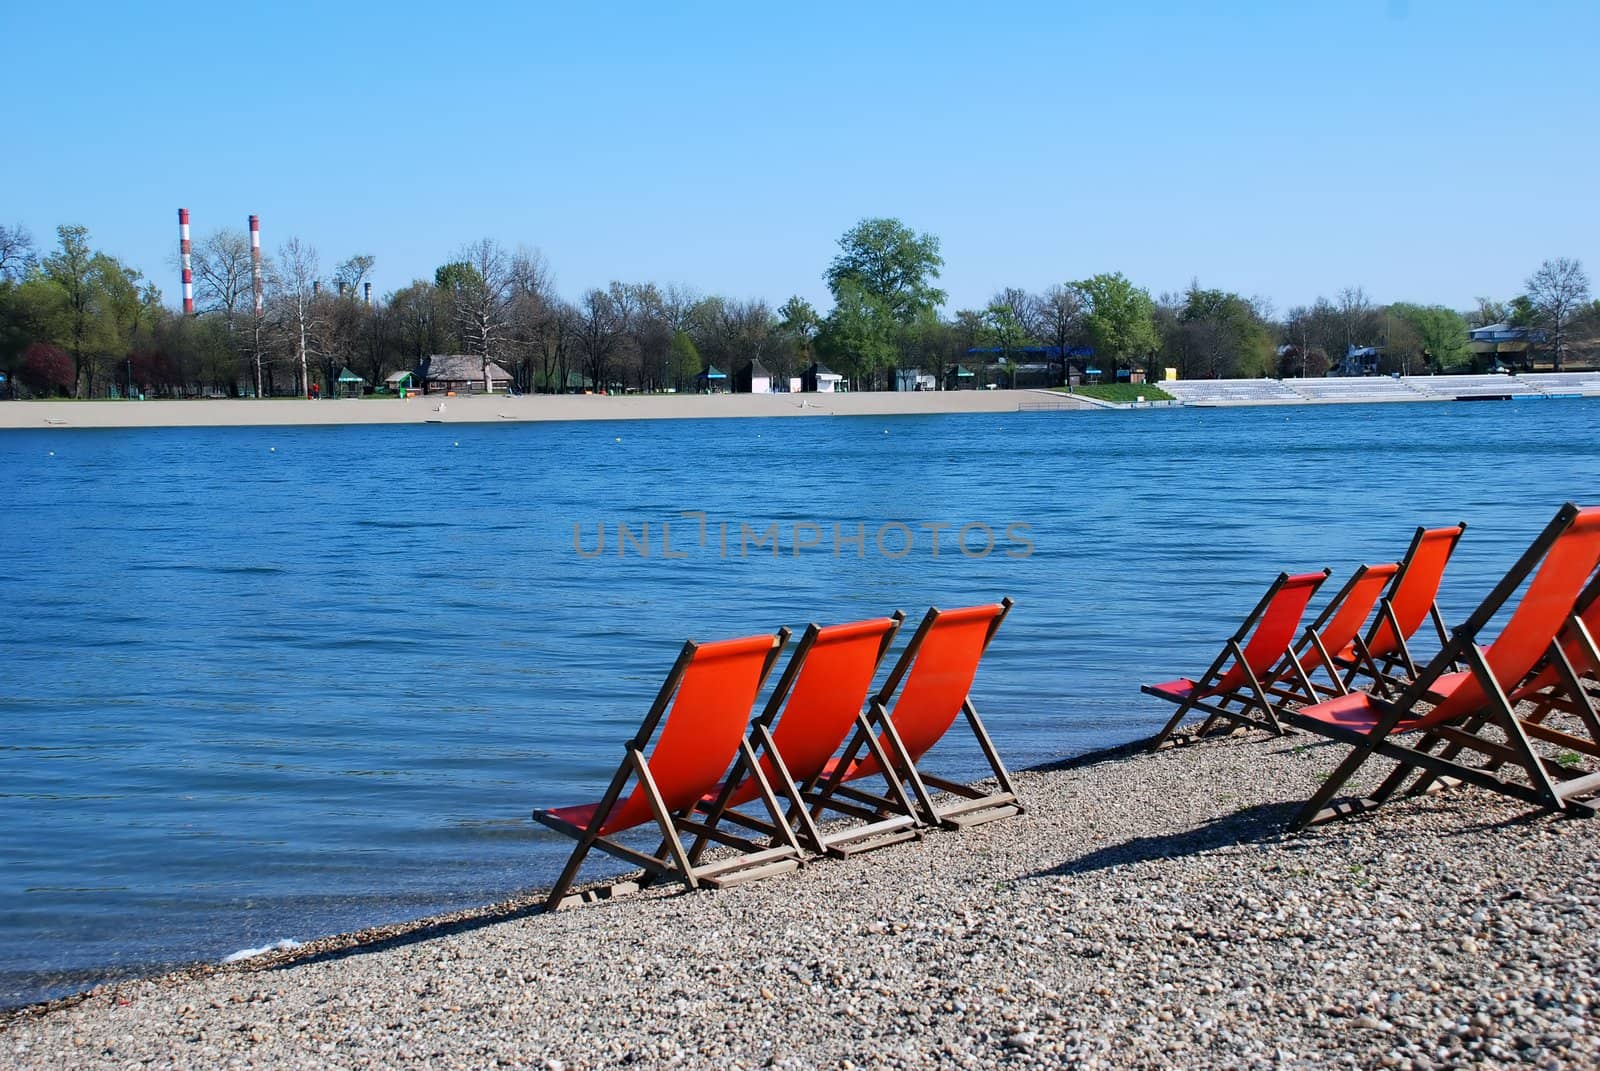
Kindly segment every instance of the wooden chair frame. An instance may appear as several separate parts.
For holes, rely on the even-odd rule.
[[[1246,658],[1247,641],[1282,590],[1294,577],[1287,573],[1280,573],[1234,633],[1226,641],[1222,650],[1201,677],[1195,680],[1188,696],[1180,701],[1153,685],[1141,686],[1141,692],[1179,705],[1178,709],[1149,743],[1149,751],[1155,751],[1164,746],[1190,712],[1197,710],[1208,716],[1193,736],[1198,737],[1208,734],[1219,720],[1231,721],[1236,727],[1259,728],[1280,736],[1286,732],[1279,717],[1282,694],[1274,695],[1273,690],[1281,679],[1292,679],[1303,695],[1315,694],[1312,683],[1294,651],[1286,643],[1284,651],[1270,662],[1281,668],[1259,675]],[[1206,691],[1222,681],[1230,664],[1242,670],[1245,687],[1232,689],[1219,695],[1207,695]],[[1326,568],[1321,571],[1324,581],[1332,572]]]
[[[1342,661],[1337,657],[1348,645],[1358,659],[1377,672],[1377,666],[1365,644],[1360,628],[1382,599],[1381,592],[1372,598],[1361,618],[1347,635],[1328,636],[1327,630],[1374,572],[1389,571],[1389,578],[1384,586],[1392,586],[1394,573],[1401,567],[1397,562],[1376,565],[1364,564],[1358,568],[1305,630],[1298,646],[1272,671],[1265,690],[1280,702],[1313,703],[1320,698],[1348,694],[1348,683],[1340,671]],[[1325,687],[1315,683],[1314,676],[1320,668],[1330,680],[1330,685]],[[1309,660],[1313,663],[1310,669],[1304,668]]]
[[[1525,581],[1532,576],[1583,511],[1568,502],[1422,672],[1392,700],[1372,694],[1368,700],[1381,714],[1369,730],[1354,729],[1318,719],[1316,705],[1287,714],[1296,725],[1351,746],[1351,751],[1290,823],[1296,829],[1379,807],[1416,774],[1417,778],[1405,794],[1414,796],[1441,784],[1470,783],[1554,810],[1592,815],[1596,805],[1578,798],[1600,790],[1600,774],[1573,775],[1534,749],[1528,729],[1476,638]],[[1440,705],[1449,699],[1432,686],[1462,663],[1485,697],[1480,709],[1438,722],[1413,714],[1419,704]],[[1373,754],[1391,758],[1398,766],[1367,797],[1338,806],[1330,804],[1339,791]],[[1571,615],[1551,633],[1545,655],[1571,687],[1577,676],[1558,639],[1561,627],[1579,621]],[[1497,773],[1508,764],[1518,767],[1528,783],[1503,780]],[[1458,758],[1464,750],[1484,755],[1487,764],[1469,765]],[[1491,724],[1503,732],[1505,743],[1487,739],[1480,734]],[[1416,742],[1408,745],[1395,738],[1418,730],[1422,734]],[[1515,671],[1519,680],[1531,667],[1523,666]],[[1591,560],[1585,578],[1595,569]]]
[[[799,717],[785,708],[823,630],[814,622],[808,625],[760,715],[753,721],[749,741],[756,752],[766,754],[778,776],[775,788],[789,803],[785,819],[802,844],[814,854],[828,854],[835,845],[871,836],[881,845],[918,836],[914,824],[905,817],[914,814],[913,806],[899,781],[888,773],[893,769],[864,712],[857,710],[854,721],[855,734],[863,737],[882,773],[895,813],[887,818],[871,812],[854,812],[869,824],[823,832],[808,800],[814,799],[827,775],[827,769],[808,771],[798,779],[778,747],[773,731],[780,717]],[[730,807],[728,803],[740,786],[739,778],[728,778],[715,800],[701,805],[706,826],[713,828],[723,821],[772,836],[778,832],[771,822]],[[906,617],[897,609],[888,618],[893,622],[881,640],[873,666],[874,676]],[[690,850],[690,860],[697,860],[708,839],[702,836]],[[831,751],[846,743],[842,736]]]
[[[783,817],[783,811],[746,737],[741,737],[732,778],[746,772],[757,783],[760,797],[774,820],[775,841],[766,849],[743,838],[732,838],[696,820],[692,805],[675,813],[668,808],[645,755],[701,645],[691,640],[685,643],[634,737],[626,744],[624,756],[586,827],[580,828],[543,809],[532,813],[535,820],[579,841],[545,900],[546,911],[565,906],[568,892],[590,850],[596,849],[643,868],[650,880],[666,876],[680,881],[691,891],[703,885],[721,887],[795,868],[804,853]],[[663,839],[654,853],[644,853],[600,832],[628,784],[636,779]],[[690,832],[735,848],[738,854],[703,865],[685,847],[682,836]],[[791,634],[787,628],[779,630],[760,670],[757,690],[764,683]]]
[[[1596,674],[1600,674],[1600,651],[1594,633],[1600,626],[1600,573],[1598,571],[1578,600],[1572,617],[1562,635],[1559,652],[1554,652],[1530,673],[1527,681],[1510,696],[1523,729],[1528,736],[1593,759],[1600,759],[1600,694],[1595,687]],[[1588,736],[1578,736],[1548,724],[1550,717],[1561,713],[1577,721]],[[1564,781],[1578,775],[1563,765],[1557,773]]]
[[[846,855],[885,843],[881,835],[926,825],[957,829],[1023,813],[1024,809],[1010,776],[969,695],[963,700],[960,713],[964,716],[998,784],[998,791],[990,792],[921,770],[893,720],[890,704],[916,666],[923,644],[942,614],[933,606],[925,615],[877,694],[870,700],[869,709],[831,773],[806,798],[814,819],[830,811],[868,820],[868,825],[845,831],[829,841],[829,854]],[[889,795],[872,794],[849,782],[863,749],[869,749],[891,787]],[[989,623],[978,654],[979,662],[1015,602],[1007,596]],[[940,805],[934,797],[935,790],[958,797],[958,802]],[[887,745],[887,756],[878,745]]]
[[[1425,620],[1432,623],[1441,649],[1450,643],[1450,634],[1437,603],[1437,591],[1445,569],[1467,528],[1465,521],[1455,526],[1456,533],[1447,550],[1424,618],[1418,621],[1416,627],[1408,631],[1398,617],[1395,604],[1416,576],[1414,568],[1419,550],[1431,530],[1422,525],[1417,528],[1388,591],[1379,602],[1378,615],[1363,638],[1364,655],[1345,662],[1344,684],[1347,689],[1354,686],[1358,678],[1368,678],[1375,690],[1386,696],[1396,693],[1409,681],[1416,678],[1418,671],[1409,643]],[[1374,650],[1385,627],[1389,629],[1395,643],[1394,650]]]

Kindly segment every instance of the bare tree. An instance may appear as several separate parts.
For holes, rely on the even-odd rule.
[[[1510,320],[1511,312],[1506,303],[1480,296],[1475,299],[1476,305],[1474,310],[1466,314],[1469,326],[1476,329]]]
[[[319,262],[316,249],[293,237],[279,247],[280,270],[274,276],[274,289],[280,316],[293,340],[298,363],[297,395],[303,396],[309,388],[308,349],[320,326],[318,301]]]
[[[1339,295],[1338,308],[1344,330],[1346,353],[1360,340],[1360,344],[1370,344],[1376,325],[1376,311],[1362,286],[1344,288]]]
[[[747,300],[713,297],[702,302],[696,316],[696,344],[708,365],[721,365],[723,371],[731,371],[747,360],[761,360],[773,353],[777,340],[778,321],[765,299]]]
[[[571,356],[578,337],[580,316],[577,308],[553,296],[541,309],[533,337],[533,355],[537,372],[533,385],[551,393],[563,393],[566,389]]]
[[[547,262],[539,250],[520,247],[511,258],[509,269],[509,324],[507,352],[509,367],[517,387],[526,394],[535,388],[534,360],[540,349],[540,334],[549,324],[548,308],[556,299]]]
[[[0,224],[0,280],[18,281],[35,265],[37,257],[32,235],[24,225],[19,223],[9,227]]]
[[[250,242],[245,233],[234,229],[221,229],[212,233],[194,246],[192,260],[198,302],[202,312],[222,312],[230,337],[235,333],[238,315],[253,302],[253,280]]]
[[[1021,288],[1007,287],[997,292],[991,299],[987,308],[1003,307],[1008,310],[1011,321],[1015,323],[1028,338],[1037,338],[1041,333],[1037,305],[1033,297]]]
[[[611,292],[593,288],[585,293],[578,306],[575,327],[575,340],[593,389],[597,391],[606,389],[610,361],[617,347],[625,322]]]
[[[436,283],[449,294],[459,337],[466,352],[480,356],[486,392],[490,389],[489,365],[499,357],[509,338],[511,293],[511,258],[496,241],[484,238],[463,248],[453,262],[440,268]]]
[[[263,389],[270,386],[270,375],[264,375],[266,356],[271,343],[272,323],[267,320],[265,306],[259,309],[254,306],[252,292],[252,311],[249,327],[249,344],[250,358],[254,373],[256,398],[266,397]],[[263,254],[261,268],[263,294],[270,292],[276,286],[276,265],[271,258]]]
[[[667,285],[662,294],[661,308],[668,324],[674,332],[690,330],[697,310],[702,305],[703,297],[692,287],[682,284],[673,283]]]
[[[333,282],[339,295],[359,296],[361,285],[369,278],[376,259],[370,255],[358,254],[339,264],[333,272]]]
[[[1567,330],[1572,320],[1589,298],[1589,280],[1578,259],[1561,257],[1544,261],[1540,267],[1526,282],[1527,296],[1540,321],[1551,334],[1554,372],[1563,370]]]
[[[394,315],[401,351],[417,366],[429,354],[446,352],[449,315],[442,296],[434,285],[424,280],[417,280],[407,287],[390,296],[389,303]]]
[[[1032,316],[1040,336],[1057,350],[1061,364],[1061,382],[1064,386],[1068,381],[1068,350],[1082,333],[1083,302],[1078,290],[1068,285],[1054,285],[1032,299]]]
[[[391,306],[380,300],[367,304],[363,301],[359,337],[359,348],[363,358],[363,369],[369,382],[374,385],[382,383],[384,375],[389,368],[391,359],[398,349],[397,322]]]
[[[633,356],[637,359],[639,384],[642,389],[653,390],[664,389],[670,379],[669,367],[674,329],[667,307],[668,300],[653,283],[630,284],[626,288],[632,299],[627,318],[626,329]]]

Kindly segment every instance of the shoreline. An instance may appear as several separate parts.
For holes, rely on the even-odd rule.
[[[1328,743],[1254,737],[1213,740],[1148,755],[1137,742],[1017,773],[1028,814],[840,860],[816,860],[794,873],[720,892],[665,887],[545,915],[535,892],[483,908],[341,935],[232,965],[206,964],[0,1013],[0,1062],[19,1067],[164,1065],[290,1066],[333,1060],[345,1065],[600,1067],[633,1062],[690,1066],[844,1066],[880,1057],[886,1065],[1279,1066],[1433,1066],[1463,1062],[1581,1067],[1600,1058],[1594,994],[1600,939],[1582,917],[1600,903],[1600,824],[1553,818],[1497,795],[1462,788],[1396,804],[1375,815],[1287,836],[1284,823],[1345,751]]]
[[[163,427],[304,426],[441,423],[445,424],[682,419],[899,415],[1018,412],[1023,409],[1064,410],[1105,408],[1103,404],[1048,390],[1015,390],[911,392],[856,392],[832,394],[600,395],[447,396],[436,394],[407,398],[322,399],[211,399],[130,401],[0,401],[0,429],[61,429]]]

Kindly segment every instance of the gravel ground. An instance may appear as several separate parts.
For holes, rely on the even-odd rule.
[[[723,892],[654,892],[543,915],[525,903],[315,943],[290,954],[123,984],[0,1017],[0,1066],[25,1068],[226,1067],[1047,1067],[1592,1067],[1600,1065],[1596,972],[1600,969],[1600,823],[1531,814],[1527,806],[1470,788],[1450,791],[1293,836],[1281,830],[1341,751],[1300,737],[1215,740],[1150,755],[1122,753],[1017,775],[1029,814],[958,833],[950,832]]]

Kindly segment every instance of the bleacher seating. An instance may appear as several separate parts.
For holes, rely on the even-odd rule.
[[[1186,380],[1161,382],[1160,387],[1186,405],[1246,405],[1303,403],[1305,399],[1279,381],[1267,379],[1249,380]]]
[[[1158,384],[1182,405],[1205,406],[1423,401],[1511,397],[1533,398],[1577,394],[1600,397],[1600,372],[1567,372],[1563,373],[1459,375],[1335,377],[1286,379],[1180,380]]]
[[[1284,385],[1310,401],[1321,402],[1384,402],[1424,400],[1424,396],[1400,379],[1384,376],[1364,377],[1333,377],[1288,379],[1283,381]]]
[[[1403,378],[1403,382],[1430,398],[1443,399],[1474,398],[1539,394],[1541,392],[1514,376],[1501,374],[1478,375],[1411,376]]]
[[[1600,395],[1600,372],[1586,371],[1581,372],[1543,373],[1523,374],[1517,378],[1545,394],[1569,394]]]

